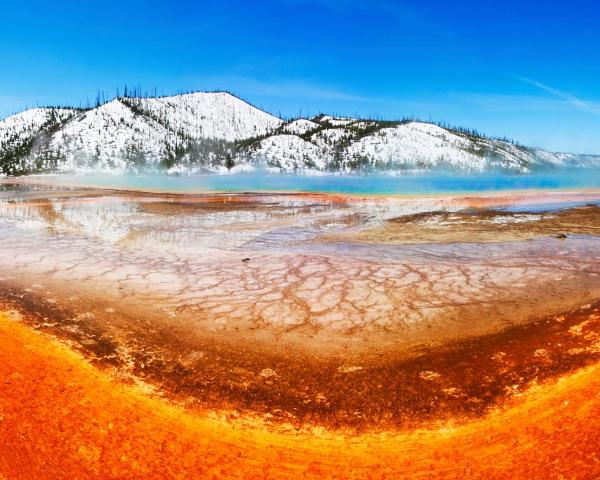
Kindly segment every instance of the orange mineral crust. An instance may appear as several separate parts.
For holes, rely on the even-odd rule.
[[[459,426],[391,434],[351,434],[343,432],[268,431],[255,421],[233,421],[186,413],[160,399],[149,397],[137,388],[121,385],[97,370],[65,346],[43,334],[34,332],[14,319],[15,314],[0,315],[0,479],[111,478],[438,478],[518,478],[529,479],[568,478],[595,479],[600,475],[600,364],[594,364],[562,378],[531,389],[503,409],[498,409],[485,417]]]

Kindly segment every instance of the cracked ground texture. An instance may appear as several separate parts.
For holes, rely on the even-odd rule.
[[[187,410],[186,414],[252,424],[276,433],[324,431],[334,434],[379,435],[479,422],[547,384],[600,362],[600,243],[598,239],[600,195],[593,192],[539,193],[479,197],[363,198],[309,194],[219,194],[175,195],[3,183],[0,193],[0,302],[19,323],[63,342],[119,385],[134,385],[150,397],[161,396]]]

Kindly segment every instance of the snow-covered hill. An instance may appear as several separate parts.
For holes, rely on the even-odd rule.
[[[429,168],[443,166],[453,167],[461,170],[484,171],[487,161],[484,156],[478,155],[470,140],[435,125],[416,122],[411,122],[396,127],[384,128],[371,135],[366,136],[350,144],[346,151],[344,166],[351,162],[360,162],[375,168],[387,168],[401,166],[424,168]]]
[[[320,115],[311,119],[297,119],[285,122],[226,92],[198,93],[156,98],[121,97],[92,109],[39,108],[26,111],[0,121],[0,170],[9,175],[33,172],[144,171],[165,171],[173,173],[219,172],[265,168],[276,171],[333,172],[417,171],[447,169],[463,172],[481,172],[488,171],[525,172],[548,169],[600,167],[600,156],[554,153],[480,136],[474,133],[417,121],[385,122]]]
[[[29,170],[38,170],[47,168],[46,159],[39,156],[40,152],[45,152],[53,134],[79,111],[73,109],[51,108],[35,108],[12,116],[0,121],[0,173],[7,174],[17,174]]]
[[[310,121],[295,120],[283,126],[279,134],[269,136],[256,142],[240,154],[239,161],[243,163],[260,163],[271,169],[285,172],[303,170],[332,171],[345,173],[358,172],[446,170],[475,173],[494,171],[522,173],[547,169],[570,168],[600,168],[600,156],[556,153],[516,145],[508,141],[494,140],[463,131],[444,128],[434,124],[414,121],[402,122],[383,122],[332,117],[322,115]]]
[[[137,114],[121,100],[117,99],[82,114],[68,122],[52,136],[48,152],[63,159],[58,168],[64,171],[73,171],[79,169],[117,169],[122,170],[132,165],[157,164],[170,146],[174,144],[174,138],[166,128],[151,118]]]
[[[187,137],[196,139],[203,138],[219,139],[231,142],[264,135],[283,125],[283,121],[257,108],[230,94],[222,92],[216,93],[194,93],[167,97],[134,99],[130,101],[142,112],[166,126],[169,130],[178,132]]]
[[[308,170],[315,170],[324,171],[327,167],[328,163],[328,159],[324,151],[312,143],[292,134],[282,134],[269,136],[253,145],[246,153],[246,158],[240,158],[241,161],[252,162],[257,163],[286,172]]]
[[[292,121],[288,123],[283,127],[283,132],[292,134],[302,135],[319,128],[320,124],[306,119],[298,119]]]

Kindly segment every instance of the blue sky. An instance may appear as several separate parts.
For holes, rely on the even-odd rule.
[[[196,89],[228,89],[273,113],[287,115],[311,115],[321,112],[389,118],[415,116],[477,129],[488,134],[511,137],[527,144],[565,151],[600,154],[600,1],[443,1],[266,0],[172,1],[39,2],[23,0],[4,4],[0,13],[0,117],[39,104],[79,103],[93,102],[98,88],[114,95],[116,87],[140,85],[143,91],[165,93]]]

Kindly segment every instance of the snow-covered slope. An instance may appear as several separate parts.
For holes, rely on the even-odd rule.
[[[54,132],[68,120],[77,114],[77,110],[58,108],[34,108],[9,117],[0,122],[0,172],[4,174],[14,174],[28,168],[41,169],[45,168],[47,159],[38,154],[45,150]]]
[[[374,168],[396,168],[405,166],[414,168],[453,167],[460,170],[483,171],[486,165],[486,159],[472,152],[472,146],[470,141],[449,131],[435,125],[416,122],[412,122],[391,128],[384,128],[351,144],[346,151],[347,162],[360,162],[365,165]]]
[[[249,162],[257,163],[270,168],[286,172],[305,170],[311,170],[324,171],[328,164],[327,154],[313,144],[304,140],[298,136],[289,134],[281,134],[268,137],[262,140],[252,147],[245,160]]]
[[[305,119],[298,119],[290,122],[284,125],[283,130],[286,133],[294,134],[298,135],[302,135],[307,133],[318,128],[319,124],[315,122]]]
[[[176,96],[157,98],[120,98],[85,113],[71,122],[55,135],[51,144],[52,151],[60,154],[65,160],[61,167],[65,170],[73,170],[77,168],[123,169],[146,166],[155,167],[177,155],[179,148],[184,149],[191,143],[208,139],[232,142],[249,138],[262,136],[280,126],[282,121],[227,93],[194,93]]]
[[[164,171],[181,174],[204,172],[242,171],[260,167],[282,171],[340,172],[417,171],[440,169],[473,172],[495,171],[524,172],[562,168],[600,168],[600,156],[554,153],[480,136],[475,133],[416,121],[389,122],[320,115],[311,119],[297,119],[285,122],[228,93],[196,93],[157,98],[120,97],[96,108],[85,110],[49,108],[32,109],[0,121],[0,173],[9,175],[47,171],[70,172],[101,171]]]
[[[34,109],[8,118],[0,123],[0,164],[11,165],[2,171],[6,174],[25,173],[32,171],[50,171],[73,172],[100,170],[116,171],[173,168],[178,163],[193,163],[196,168],[217,169],[235,142],[264,136],[282,126],[284,122],[230,94],[222,92],[198,93],[156,98],[142,98],[120,97],[96,108],[81,112],[52,109]],[[29,148],[36,143],[43,126],[47,124],[48,112],[55,112],[56,124],[41,148]],[[11,144],[23,145],[20,149],[11,148],[10,158],[3,159],[2,152],[8,151],[9,139]]]
[[[224,92],[210,93],[198,92],[194,93],[167,97],[134,99],[130,99],[142,112],[158,121],[172,131],[181,132],[186,136],[196,139],[201,138],[219,139],[231,142],[264,135],[274,130],[283,124],[282,120],[267,113],[230,94]]]
[[[323,149],[331,152],[338,147],[338,146],[352,138],[352,132],[344,128],[326,128],[311,135],[311,142]]]
[[[36,134],[43,126],[51,120],[54,114],[58,121],[63,121],[71,117],[74,113],[72,109],[50,108],[34,108],[14,115],[0,121],[0,143],[3,144],[14,137],[26,138]]]
[[[71,171],[79,169],[123,169],[136,164],[155,164],[159,162],[168,147],[174,143],[174,136],[164,127],[149,117],[138,115],[121,100],[116,99],[95,109],[85,112],[68,123],[52,137],[49,147],[51,153],[63,159],[59,168],[64,171]]]

